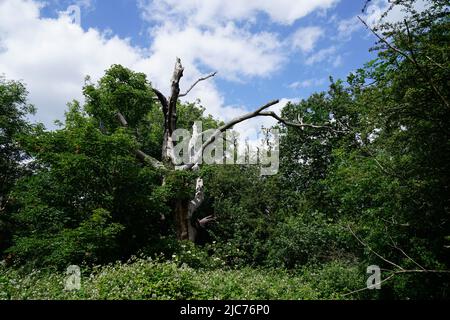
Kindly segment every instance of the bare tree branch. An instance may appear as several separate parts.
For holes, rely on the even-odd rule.
[[[435,85],[433,80],[417,61],[415,57],[414,51],[410,48],[410,55],[397,48],[393,45],[386,39],[380,35],[371,28],[362,18],[358,16],[358,19],[363,23],[365,27],[369,30],[382,42],[389,47],[389,48],[405,58],[413,64],[416,68],[429,83],[433,90],[444,104],[448,108],[450,108],[450,104],[440,91]],[[406,29],[409,38],[411,41],[411,36],[408,25],[405,20]]]
[[[394,248],[401,252],[405,257],[411,261],[422,270],[424,270],[425,272],[426,269],[413,259],[407,254],[406,253],[405,251],[398,247],[393,238],[389,235],[389,237]]]
[[[405,270],[405,269],[391,261],[390,261],[379,254],[375,251],[369,246],[360,239],[354,232],[350,226],[349,224],[347,227],[355,238],[365,247],[366,247],[377,256],[389,264],[401,270]]]
[[[243,115],[234,119],[218,128],[202,145],[202,146],[194,156],[194,162],[178,167],[179,170],[190,170],[194,165],[198,163],[202,155],[205,148],[213,142],[224,132],[228,129],[233,127],[235,125],[244,121],[258,116],[260,112],[280,102],[278,100],[274,100],[262,106],[256,110],[252,112]]]
[[[218,72],[214,72],[204,77],[200,78],[195,82],[191,85],[191,86],[185,93],[181,94],[179,94],[179,97],[183,97],[188,95],[189,93],[199,82],[204,81],[210,78],[215,76],[217,73]]]
[[[386,270],[391,273],[388,277],[379,282],[380,285],[388,281],[393,278],[397,275],[401,274],[416,273],[426,273],[445,274],[450,273],[450,271],[448,270],[426,270],[419,269],[415,270],[395,270],[397,271],[390,270]],[[366,287],[356,290],[343,294],[343,296],[346,296],[360,292],[372,289],[370,286],[366,286]]]
[[[162,109],[164,116],[166,116],[168,109],[168,102],[165,96],[158,90],[154,88],[152,88],[152,91],[156,94],[157,98],[161,104],[162,105]]]
[[[121,112],[118,112],[117,115],[118,120],[123,127],[128,127],[128,124],[125,118]]]
[[[169,99],[168,108],[168,123],[169,135],[176,129],[176,107],[180,92],[180,88],[179,86],[180,80],[183,76],[184,69],[181,63],[180,58],[176,58],[176,62],[172,78],[171,89],[171,95]]]
[[[282,118],[274,112],[265,110],[278,103],[279,103],[279,100],[274,100],[264,105],[252,112],[250,112],[234,119],[218,128],[202,145],[202,147],[197,152],[194,156],[191,163],[180,166],[177,167],[177,170],[189,170],[195,166],[199,161],[204,149],[216,140],[222,133],[236,125],[246,120],[260,116],[269,116],[274,118],[285,125],[300,128],[304,128],[306,127],[318,129],[324,129],[339,133],[347,133],[350,131],[337,130],[331,127],[327,126],[322,126],[310,124],[303,123],[303,121],[298,122],[292,122]]]
[[[357,290],[352,291],[342,295],[343,297],[354,294],[360,292],[365,291],[370,289],[372,289],[368,286],[365,287]],[[380,281],[379,284],[380,285],[385,282],[386,282],[395,276],[397,274],[391,274],[390,276]]]
[[[180,58],[176,58],[175,66],[171,82],[171,94],[168,100],[159,92],[155,92],[157,95],[163,106],[163,111],[167,111],[164,114],[164,131],[162,151],[162,158],[164,163],[173,163],[173,142],[171,138],[173,132],[176,128],[177,118],[177,104],[179,96],[180,90],[180,85],[179,87],[180,80],[183,76],[184,69],[181,63]],[[168,107],[164,110],[165,105]]]
[[[397,275],[401,274],[414,273],[434,273],[438,274],[441,273],[446,274],[450,273],[450,270],[429,270],[424,268],[416,262],[410,257],[402,250],[396,246],[394,242],[395,248],[399,249],[406,257],[422,269],[415,269],[409,270],[405,269],[398,265],[386,259],[376,252],[360,239],[353,231],[348,224],[348,228],[352,234],[362,245],[366,247],[375,254],[383,260],[393,266],[397,268],[393,270],[385,270],[391,273],[388,277],[382,280],[379,284],[381,284],[388,281]],[[370,285],[366,287],[346,293],[342,296],[347,296],[356,293],[371,289]]]
[[[274,118],[287,126],[295,127],[300,128],[308,128],[306,127],[317,129],[324,129],[332,131],[338,133],[348,133],[348,131],[338,130],[335,129],[329,126],[323,126],[310,124],[306,124],[302,122],[292,122],[282,118],[275,113],[276,112],[269,111],[267,112],[261,112],[260,111],[259,116],[269,116]]]
[[[149,164],[153,167],[159,169],[165,169],[165,166],[161,162],[154,158],[148,155],[139,149],[135,149],[135,154],[138,159],[145,164]],[[121,112],[118,112],[116,116],[121,125],[126,128],[128,127],[128,124],[125,117],[124,116]]]
[[[217,220],[216,216],[212,215],[207,216],[199,220],[198,221],[199,225],[205,229],[208,224]]]
[[[203,180],[203,179],[199,177],[196,181],[196,189],[194,198],[190,201],[189,206],[189,218],[191,218],[193,214],[200,206],[203,203],[204,199]]]
[[[194,198],[189,202],[188,207],[188,230],[189,238],[191,241],[195,241],[197,235],[197,231],[196,229],[192,224],[192,217],[195,212],[200,206],[203,202],[204,200],[204,196],[203,179],[199,176],[196,181],[196,189]]]

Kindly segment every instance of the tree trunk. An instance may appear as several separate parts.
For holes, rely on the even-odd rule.
[[[278,103],[280,100],[275,100],[264,105],[253,111],[236,118],[221,126],[205,141],[201,145],[201,149],[192,154],[189,163],[178,166],[175,165],[174,153],[174,142],[171,137],[177,126],[177,104],[179,97],[185,96],[200,82],[215,76],[216,72],[199,79],[184,93],[180,95],[180,80],[183,76],[184,69],[179,58],[177,57],[171,83],[171,94],[167,97],[157,89],[153,88],[152,89],[161,105],[164,116],[164,132],[161,162],[140,150],[136,150],[137,157],[146,164],[149,164],[156,168],[168,170],[197,170],[204,150],[222,134],[236,125],[246,120],[261,116],[272,117],[287,126],[297,127],[302,129],[306,127],[321,129],[327,129],[334,132],[347,133],[349,131],[336,130],[331,127],[309,124],[305,124],[300,118],[298,123],[288,121],[282,118],[272,111],[266,111],[272,106]],[[173,207],[173,213],[175,218],[177,238],[181,240],[189,240],[195,242],[198,232],[198,227],[203,227],[215,218],[211,216],[196,221],[194,226],[191,221],[194,213],[200,206],[204,200],[203,185],[203,180],[199,177],[196,182],[196,191],[193,200],[187,200],[175,199]],[[197,139],[201,132],[197,132],[197,128],[194,123],[193,131],[194,135],[191,140],[190,144],[195,145]],[[122,126],[127,127],[127,122],[123,115],[119,112],[118,119]]]
[[[177,237],[180,240],[189,240],[195,242],[197,231],[196,233],[196,228],[192,225],[191,220],[191,216],[190,201],[177,199],[175,202],[174,209],[175,220]]]

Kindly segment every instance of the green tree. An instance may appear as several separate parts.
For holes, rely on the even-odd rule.
[[[11,205],[10,192],[17,180],[27,172],[27,167],[24,161],[28,160],[28,156],[22,149],[18,140],[18,136],[26,134],[31,129],[31,125],[25,120],[27,115],[34,113],[34,107],[27,102],[27,92],[25,87],[22,83],[14,81],[8,81],[4,77],[0,77],[0,254],[9,245],[10,227],[6,214]]]
[[[448,18],[448,1],[428,1],[426,10],[422,12],[414,11],[414,1],[398,1],[394,3],[405,11],[406,19],[396,23],[382,21],[372,31],[379,41],[377,45],[378,57],[356,73],[349,76],[349,89],[353,99],[352,106],[362,114],[359,123],[351,129],[359,138],[358,146],[351,148],[342,145],[333,152],[335,160],[328,176],[324,182],[335,207],[353,227],[366,244],[385,258],[406,269],[449,269],[448,237],[450,229],[448,220],[449,210],[450,145],[449,141],[450,99],[450,63],[450,24]],[[424,297],[444,297],[450,283],[446,274],[420,273],[396,277],[389,290],[384,290],[386,297],[390,295],[413,298]],[[378,260],[387,269],[399,270],[397,266]],[[372,262],[376,257],[368,254],[367,259]],[[365,246],[366,253],[371,251]]]

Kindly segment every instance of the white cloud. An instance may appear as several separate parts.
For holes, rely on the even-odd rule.
[[[158,11],[151,17],[152,21],[158,21],[151,30],[152,42],[149,48],[145,49],[132,46],[129,41],[94,29],[84,30],[62,14],[58,19],[41,18],[40,11],[44,2],[29,0],[0,0],[0,70],[7,78],[22,80],[27,84],[30,100],[38,109],[37,119],[51,128],[54,119],[62,119],[68,101],[75,99],[83,101],[81,89],[86,75],[91,75],[94,82],[113,64],[121,64],[136,71],[145,72],[153,84],[167,94],[176,56],[182,59],[185,71],[181,86],[183,91],[204,72],[217,70],[221,79],[244,81],[254,77],[268,77],[284,65],[287,58],[286,42],[277,34],[269,31],[250,32],[250,28],[240,26],[241,21],[255,19],[257,14],[265,13],[276,23],[290,23],[318,9],[325,10],[335,4],[339,0],[295,1],[257,1],[241,2],[242,8],[232,1],[155,1],[154,4],[164,2],[176,16],[163,20],[157,20]],[[249,111],[246,106],[226,106],[224,98],[214,79],[199,83],[187,98],[192,101],[199,97],[209,113],[225,121]],[[276,122],[271,118],[262,117],[238,126],[245,132],[259,129],[261,125],[270,126]],[[92,8],[92,1],[81,0],[76,3]],[[316,34],[304,50],[314,46]],[[188,17],[194,10],[193,21]],[[281,110],[281,103],[274,109]],[[206,21],[216,21],[209,25]]]
[[[331,60],[328,61],[331,61],[334,68],[340,67],[343,63],[343,60],[342,55],[339,54],[334,57],[330,57]]]
[[[338,34],[338,39],[342,40],[343,41],[347,41],[351,39],[352,34],[360,29],[361,29],[362,25],[358,18],[355,16],[348,19],[346,19],[339,21],[337,28]]]
[[[308,79],[301,81],[297,81],[292,83],[288,85],[289,88],[294,89],[299,89],[304,88],[315,87],[323,85],[326,81],[326,79],[324,78],[317,79],[313,78],[312,79]]]
[[[66,108],[66,103],[74,98],[82,99],[81,89],[83,85],[85,76],[89,74],[98,79],[111,64],[120,63],[132,68],[144,60],[139,49],[133,47],[125,40],[115,37],[107,39],[100,33],[93,29],[85,31],[75,24],[70,23],[69,18],[62,16],[58,19],[40,19],[40,5],[34,2],[14,0],[15,1],[0,1],[0,42],[4,50],[0,52],[0,69],[9,79],[19,79],[25,82],[30,93],[30,99],[38,108],[38,119],[50,126],[54,119],[61,119]]]
[[[341,56],[337,53],[337,49],[336,46],[330,46],[330,47],[322,49],[312,54],[305,60],[305,64],[309,65],[313,65],[319,63],[326,62],[334,66],[336,66],[340,65],[341,61]],[[335,62],[337,61],[338,63]]]
[[[364,13],[359,16],[371,27],[373,27],[380,23],[387,22],[393,23],[402,21],[406,16],[402,6],[396,5],[390,11],[389,9],[392,5],[389,0],[373,0],[367,7]],[[363,25],[359,20],[357,16],[355,16],[348,19],[344,19],[338,22],[337,28],[338,32],[338,39],[345,41],[350,40],[353,34],[359,30],[363,29]],[[417,0],[413,3],[413,7],[416,11],[420,12],[426,9],[427,5],[427,0]],[[383,14],[389,10],[387,15],[383,17]]]
[[[324,30],[319,27],[306,27],[300,28],[292,35],[292,47],[295,49],[299,49],[304,52],[309,52],[313,50],[315,46],[317,41],[324,35]]]
[[[325,10],[331,8],[341,0],[248,0],[244,1],[238,0],[210,0],[206,1],[192,0],[140,0],[141,7],[145,9],[146,18],[150,20],[165,20],[170,16],[178,18],[182,17],[182,21],[191,23],[197,25],[205,25],[210,26],[217,23],[221,23],[225,21],[234,20],[243,21],[241,20],[251,21],[256,19],[257,14],[262,13],[268,15],[271,21],[282,24],[291,24],[297,20],[317,10]]]
[[[390,22],[392,23],[401,21],[407,16],[402,6],[397,5],[392,8],[386,16],[382,18],[383,13],[387,11],[390,8],[391,4],[389,0],[374,0],[372,4],[368,6],[366,10],[365,19],[369,26],[373,26],[380,22],[380,20],[386,22]],[[416,0],[413,4],[414,9],[419,12],[425,10],[429,2],[425,0]]]
[[[182,57],[186,70],[181,89],[185,89],[201,74],[198,64],[206,65],[208,69],[218,70],[223,78],[240,79],[247,76],[266,76],[276,70],[281,65],[284,58],[277,50],[279,42],[276,35],[264,32],[253,34],[238,28],[232,23],[209,30],[202,30],[192,27],[182,29],[166,24],[153,31],[153,42],[147,56],[145,51],[130,45],[127,40],[116,37],[110,38],[94,29],[84,31],[78,26],[71,23],[67,17],[62,16],[57,19],[44,19],[40,17],[41,4],[31,1],[21,0],[7,1],[1,0],[0,5],[0,42],[2,49],[0,53],[0,69],[8,78],[23,79],[28,85],[31,100],[38,108],[38,119],[49,125],[55,119],[61,119],[67,102],[73,98],[82,99],[81,90],[85,76],[89,74],[94,79],[98,79],[111,64],[120,63],[137,71],[146,72],[152,82],[164,91],[168,92],[170,78],[176,56]],[[222,109],[224,101],[213,80],[201,83],[190,95],[192,101],[199,97],[209,112],[217,117],[225,118],[236,113],[230,106],[225,114]]]
[[[253,34],[245,30],[239,29],[231,22],[223,26],[219,26],[210,30],[204,30],[194,27],[181,28],[174,24],[168,23],[152,31],[153,42],[150,49],[155,59],[159,56],[168,58],[167,63],[173,64],[175,54],[191,67],[201,64],[220,72],[220,76],[229,79],[240,79],[241,77],[266,76],[277,70],[285,58],[280,49],[280,42],[275,34],[264,32]]]

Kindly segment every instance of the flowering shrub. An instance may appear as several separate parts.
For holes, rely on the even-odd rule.
[[[0,267],[0,299],[101,299],[164,300],[187,299],[278,299],[288,300],[309,299],[327,299],[342,298],[343,293],[335,290],[342,289],[352,289],[345,281],[354,282],[354,277],[349,276],[354,270],[347,269],[335,263],[330,267],[318,270],[314,274],[312,270],[293,273],[277,269],[258,269],[244,268],[237,270],[227,270],[223,269],[207,270],[193,269],[184,263],[180,265],[176,258],[171,261],[162,261],[153,259],[133,258],[124,264],[120,262],[103,266],[96,266],[81,275],[81,290],[69,291],[64,290],[66,275],[62,273],[51,273],[33,270],[30,274],[20,270]],[[338,287],[334,288],[330,270],[344,272],[345,277],[334,274],[339,280]],[[323,286],[328,290],[321,290]]]

